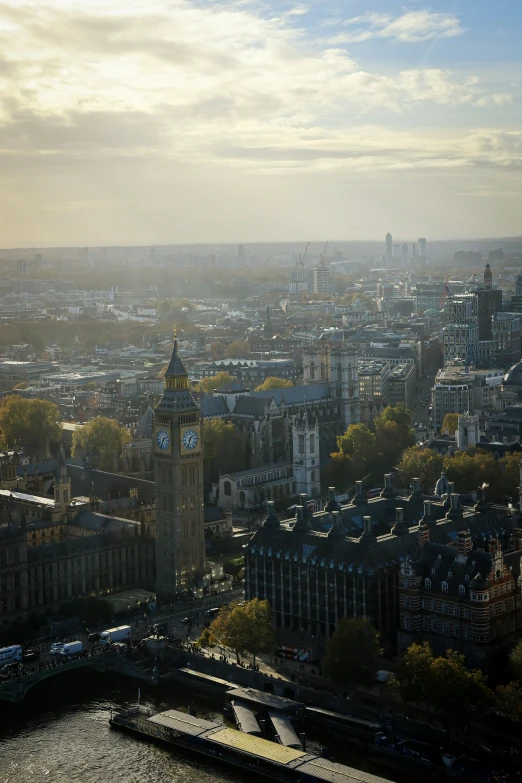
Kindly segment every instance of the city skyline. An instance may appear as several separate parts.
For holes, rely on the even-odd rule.
[[[418,2],[350,0],[342,9],[327,0],[300,5],[282,0],[260,4],[229,1],[214,5],[162,0],[127,4],[94,0],[81,10],[73,0],[17,4],[10,0],[0,7],[0,40],[3,44],[0,119],[3,227],[0,246],[47,244],[153,244],[164,243],[290,241],[305,234],[342,240],[380,240],[390,226],[393,236],[428,237],[432,240],[520,235],[518,220],[522,196],[518,175],[522,154],[520,123],[520,83],[513,76],[520,64],[518,41],[522,9],[505,0],[437,4],[436,10]]]

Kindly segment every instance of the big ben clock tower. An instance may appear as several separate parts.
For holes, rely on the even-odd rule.
[[[161,401],[155,410],[153,434],[154,442],[154,468],[156,492],[156,591],[159,598],[166,599],[193,585],[202,573],[205,565],[205,548],[203,510],[203,450],[201,417],[199,407],[190,393],[187,372],[178,354],[177,340],[175,340],[172,356],[164,378],[164,391]]]

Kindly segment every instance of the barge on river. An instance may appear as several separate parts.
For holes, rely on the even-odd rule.
[[[392,783],[388,780],[326,759],[319,755],[283,745],[230,728],[221,724],[198,718],[180,711],[170,710],[151,716],[139,707],[113,714],[110,721],[112,727],[127,731],[139,736],[162,742],[174,747],[198,753],[210,759],[232,765],[251,774],[255,773],[285,783]]]

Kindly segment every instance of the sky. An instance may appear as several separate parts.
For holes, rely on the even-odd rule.
[[[157,243],[380,239],[389,231],[401,240],[496,237],[522,235],[522,46],[522,4],[517,0],[439,0],[429,5],[417,0],[259,0],[199,0],[0,0],[0,247],[41,244],[153,244]]]

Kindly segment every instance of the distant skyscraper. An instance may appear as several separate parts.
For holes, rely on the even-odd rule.
[[[401,252],[402,262],[404,266],[408,265],[409,258],[409,254],[408,247],[407,243],[403,243],[401,248]]]
[[[386,262],[389,267],[392,262],[393,253],[392,236],[388,231],[385,238],[386,246]]]
[[[242,245],[237,245],[236,252],[236,258],[237,256],[239,266],[244,266],[245,256],[244,246]]]
[[[488,290],[492,289],[492,275],[491,268],[489,263],[487,263],[485,268],[484,277],[484,288]]]
[[[426,256],[426,239],[424,238],[419,238],[418,241],[419,250],[419,254],[421,258],[425,258]]]

